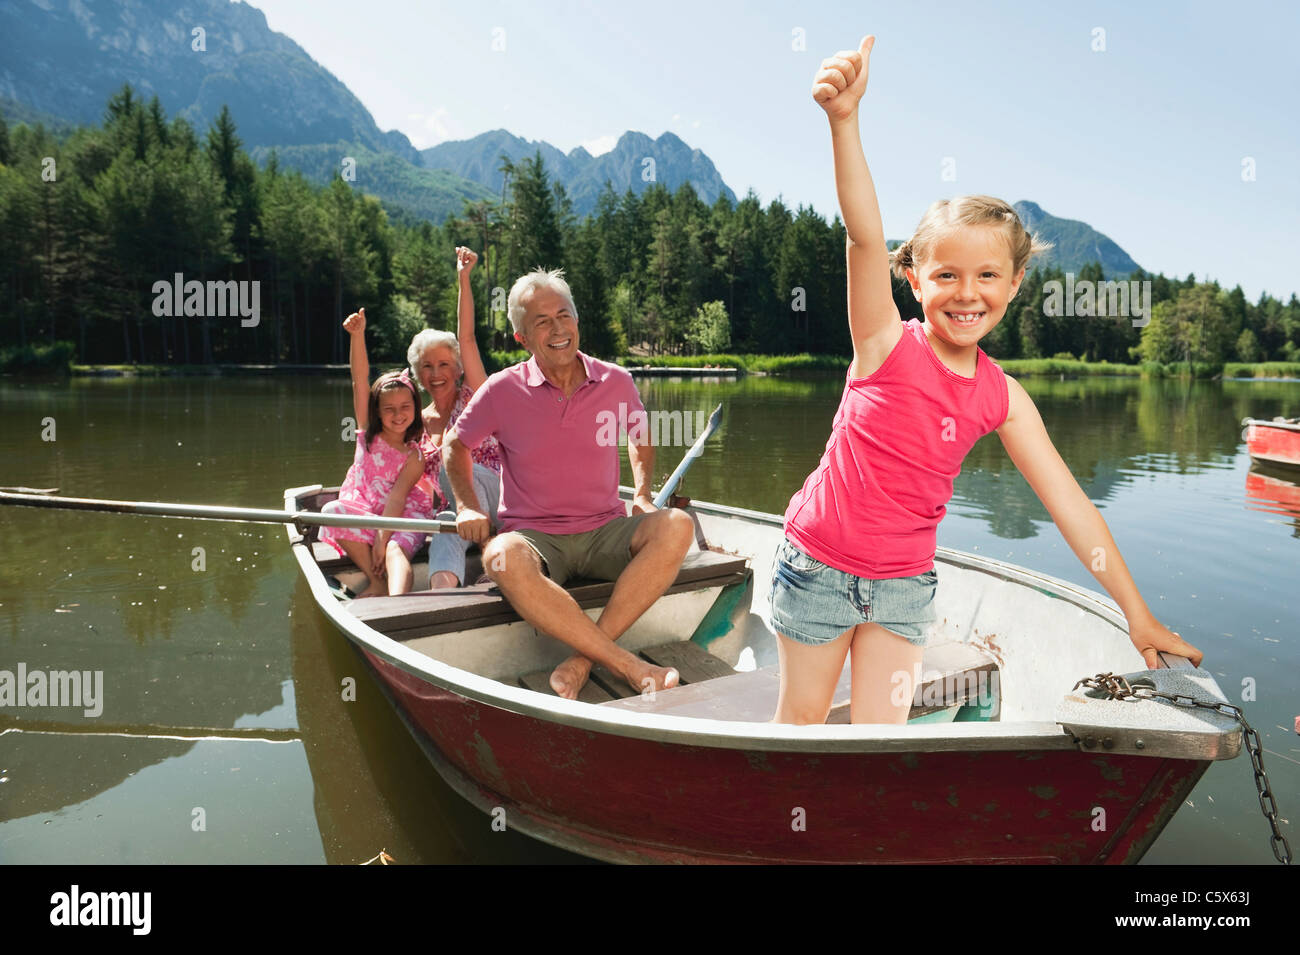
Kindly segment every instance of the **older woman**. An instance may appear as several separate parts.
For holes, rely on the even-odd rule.
[[[412,340],[407,357],[416,380],[432,399],[422,412],[424,428],[419,445],[425,459],[425,482],[429,488],[438,488],[449,510],[439,514],[440,519],[455,520],[454,496],[442,462],[442,440],[474,394],[487,378],[474,333],[474,307],[470,275],[479,257],[467,247],[456,248],[458,280],[458,313],[457,334],[429,329],[419,332]],[[467,542],[455,534],[436,534],[431,538],[429,552],[430,588],[456,587],[464,583]],[[475,489],[488,514],[495,516],[500,487],[501,460],[497,443],[493,440],[477,448],[472,456]]]
[[[438,514],[439,519],[455,520],[455,499],[442,462],[442,438],[462,412],[473,394],[488,379],[474,335],[474,310],[470,276],[478,256],[467,248],[456,248],[458,280],[458,334],[426,329],[414,335],[406,356],[414,378],[432,399],[422,412],[423,429],[418,442],[424,461],[424,474],[418,486],[449,509]],[[456,534],[436,534],[431,537],[429,552],[430,588],[457,587],[464,581],[466,542]],[[494,438],[477,448],[472,456],[474,488],[487,513],[495,518],[500,486],[501,457]],[[354,336],[353,373],[355,379],[368,381],[368,363],[363,336]],[[364,324],[364,309],[359,314]]]

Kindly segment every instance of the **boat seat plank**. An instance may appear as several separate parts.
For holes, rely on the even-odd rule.
[[[678,671],[682,685],[697,683],[733,674],[734,669],[699,645],[689,641],[681,641],[643,649],[640,654],[644,659],[658,666],[673,667]]]
[[[459,630],[474,629],[522,619],[494,584],[482,584],[453,589],[414,592],[403,596],[369,598],[348,603],[347,610],[375,630],[398,640]],[[678,593],[743,582],[749,573],[745,559],[712,551],[688,554],[668,594]],[[566,589],[583,609],[604,605],[612,594],[614,582],[577,580],[566,583]]]
[[[523,688],[553,696],[556,695],[548,682],[552,671],[548,669],[536,671],[521,676],[518,682]],[[619,698],[611,694],[595,683],[588,681],[579,693],[578,700],[582,702],[597,704],[614,700]]]
[[[767,722],[775,713],[779,684],[779,670],[774,666],[715,678],[703,683],[695,683],[657,692],[652,700],[641,696],[608,702],[605,706],[677,716],[747,722]],[[979,673],[996,671],[996,662],[987,653],[968,644],[944,643],[926,648],[922,664],[923,680],[916,693],[917,702],[912,708],[909,719],[925,716],[946,708],[963,705],[967,700],[965,684],[975,684]],[[829,722],[847,722],[851,695],[851,668],[846,667],[836,685]],[[919,701],[942,696],[942,705],[924,704]]]

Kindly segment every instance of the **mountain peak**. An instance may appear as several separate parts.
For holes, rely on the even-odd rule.
[[[104,103],[127,82],[146,100],[157,94],[165,110],[204,130],[227,105],[235,117],[241,137],[248,147],[302,145],[346,141],[395,152],[414,161],[416,152],[402,133],[380,131],[371,115],[349,89],[290,38],[269,28],[263,11],[244,3],[227,0],[188,0],[183,5],[163,0],[133,0],[110,4],[0,3],[0,62],[4,62],[3,95],[30,108],[79,123],[94,124],[102,118]]]
[[[704,202],[711,204],[723,195],[734,204],[736,196],[723,181],[708,156],[683,141],[675,134],[667,131],[655,139],[640,131],[628,130],[620,135],[614,148],[596,157],[580,145],[566,154],[545,141],[528,142],[499,129],[467,140],[441,144],[421,152],[422,161],[427,168],[446,169],[499,193],[502,186],[499,157],[503,153],[515,163],[540,151],[550,177],[563,183],[578,216],[592,212],[607,180],[619,194],[629,189],[638,194],[657,181],[673,192],[688,182]]]
[[[1046,214],[1039,205],[1031,201],[1025,200],[1020,200],[1013,203],[1013,207],[1027,226],[1030,220],[1037,220],[1045,217]]]
[[[1012,205],[1024,226],[1039,238],[1052,243],[1054,247],[1032,265],[1056,267],[1068,272],[1076,272],[1089,262],[1100,262],[1106,278],[1114,278],[1128,275],[1139,269],[1138,264],[1114,241],[1082,221],[1059,218],[1048,213],[1033,201],[1021,200]]]
[[[672,146],[680,146],[686,148],[690,148],[681,138],[671,131],[665,131],[655,140],[656,144],[660,144]]]

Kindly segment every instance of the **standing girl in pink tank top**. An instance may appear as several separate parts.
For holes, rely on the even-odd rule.
[[[933,619],[935,533],[963,459],[979,438],[995,429],[1013,462],[1041,500],[1075,554],[1088,566],[1098,546],[1108,557],[1093,574],[1125,613],[1132,642],[1151,668],[1158,666],[1157,651],[1172,651],[1199,664],[1202,654],[1158,622],[1140,595],[1103,519],[1057,453],[1026,390],[986,356],[977,343],[1001,321],[1023,280],[1030,255],[1047,249],[1028,235],[1011,206],[989,196],[969,196],[933,203],[909,241],[888,253],[876,196],[861,144],[857,110],[867,84],[868,61],[875,37],[867,36],[858,47],[822,61],[812,92],[830,121],[838,199],[847,234],[848,317],[855,354],[824,456],[786,510],[786,537],[775,557],[770,600],[771,622],[778,635],[780,692],[775,722],[824,724],[845,659],[852,653],[852,722],[906,723],[912,699],[910,680],[920,666],[926,630]],[[926,318],[903,323],[892,296],[891,261],[894,273],[907,280]]]

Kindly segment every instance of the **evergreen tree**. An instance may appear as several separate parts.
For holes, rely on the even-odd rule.
[[[564,264],[561,230],[561,210],[557,208],[557,193],[552,189],[539,151],[534,158],[523,160],[513,167],[514,174],[511,183],[512,202],[509,211],[509,239],[513,247],[513,258],[523,273],[538,267],[549,269],[561,268]]]

